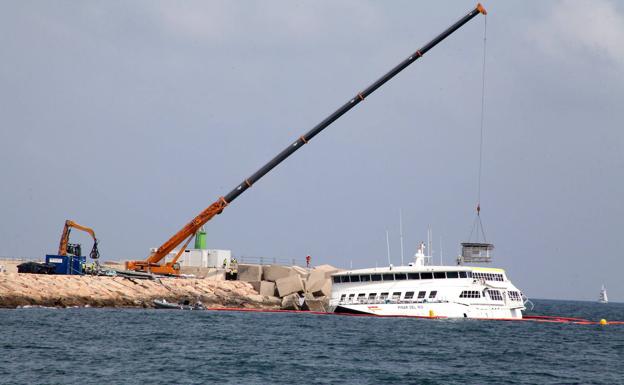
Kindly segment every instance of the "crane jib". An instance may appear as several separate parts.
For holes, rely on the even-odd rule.
[[[477,7],[436,37],[396,66],[368,87],[339,108],[325,119],[314,127],[304,135],[300,137],[287,147],[271,160],[227,194],[223,197],[227,203],[230,203],[270,171],[318,134],[384,84],[439,43],[474,17],[480,13],[486,13],[480,4]]]
[[[487,11],[478,3],[475,8],[455,23],[400,63],[365,89],[357,94],[334,112],[306,133],[298,138],[276,156],[226,195],[220,198],[197,216],[158,248],[155,253],[143,261],[128,261],[125,266],[129,269],[135,269],[141,271],[148,271],[153,268],[155,272],[177,274],[178,269],[174,267],[175,263],[169,263],[165,266],[157,265],[172,250],[194,234],[199,228],[213,217],[218,214],[230,203],[275,167],[326,128],[392,78],[470,20],[480,13],[485,15]]]

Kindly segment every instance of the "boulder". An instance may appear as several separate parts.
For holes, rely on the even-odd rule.
[[[277,282],[277,280],[283,278],[295,275],[297,274],[291,267],[279,265],[271,265],[269,266],[263,266],[263,279],[267,281]]]
[[[285,296],[282,300],[281,308],[284,310],[301,310],[301,297],[297,294],[296,293]]]
[[[280,297],[284,297],[290,294],[294,293],[303,292],[304,288],[301,278],[297,275],[292,275],[283,278],[279,278],[275,283],[277,288],[278,294]]]
[[[263,268],[261,265],[242,264],[238,264],[238,280],[248,282],[258,282],[262,280]]]

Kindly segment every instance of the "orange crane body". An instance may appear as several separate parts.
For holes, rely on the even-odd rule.
[[[97,247],[97,239],[94,230],[88,227],[79,224],[75,222],[70,220],[66,220],[64,226],[59,245],[58,255],[63,256],[67,256],[67,250],[71,228],[75,228],[87,232],[93,238],[95,247]]]
[[[179,274],[179,266],[177,262],[186,247],[199,228],[215,216],[221,213],[225,207],[267,173],[314,137],[396,75],[466,23],[479,14],[488,14],[480,2],[477,6],[444,31],[400,63],[365,89],[357,94],[334,112],[287,147],[274,158],[227,194],[214,202],[158,248],[154,253],[144,260],[138,261],[126,261],[126,269],[161,274]],[[160,263],[169,253],[182,243],[186,238],[186,242],[171,261],[164,264]]]

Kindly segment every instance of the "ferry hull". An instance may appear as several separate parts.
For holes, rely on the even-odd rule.
[[[352,314],[386,316],[423,317],[454,318],[499,319],[522,319],[522,308],[512,308],[487,304],[472,304],[468,305],[457,303],[428,303],[394,304],[391,303],[387,304],[341,304],[329,309],[335,313]]]

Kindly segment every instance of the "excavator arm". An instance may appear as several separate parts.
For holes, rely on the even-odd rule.
[[[67,255],[67,249],[69,241],[69,236],[72,228],[75,228],[81,230],[90,234],[94,241],[94,245],[89,257],[93,259],[99,259],[98,242],[94,230],[88,227],[79,224],[70,220],[66,220],[64,226],[59,246],[58,255],[62,256]]]
[[[301,136],[287,147],[274,158],[223,197],[218,199],[198,215],[162,245],[151,255],[147,259],[140,261],[126,261],[126,269],[163,274],[179,274],[178,259],[198,229],[216,215],[221,213],[224,208],[266,174],[339,118],[354,107],[396,75],[421,57],[431,49],[473,18],[479,14],[487,15],[486,11],[480,3],[475,8],[465,15],[439,35],[412,54],[368,87],[356,95],[305,134]],[[167,255],[185,240],[185,245],[179,251],[173,260],[162,265],[160,263]]]

